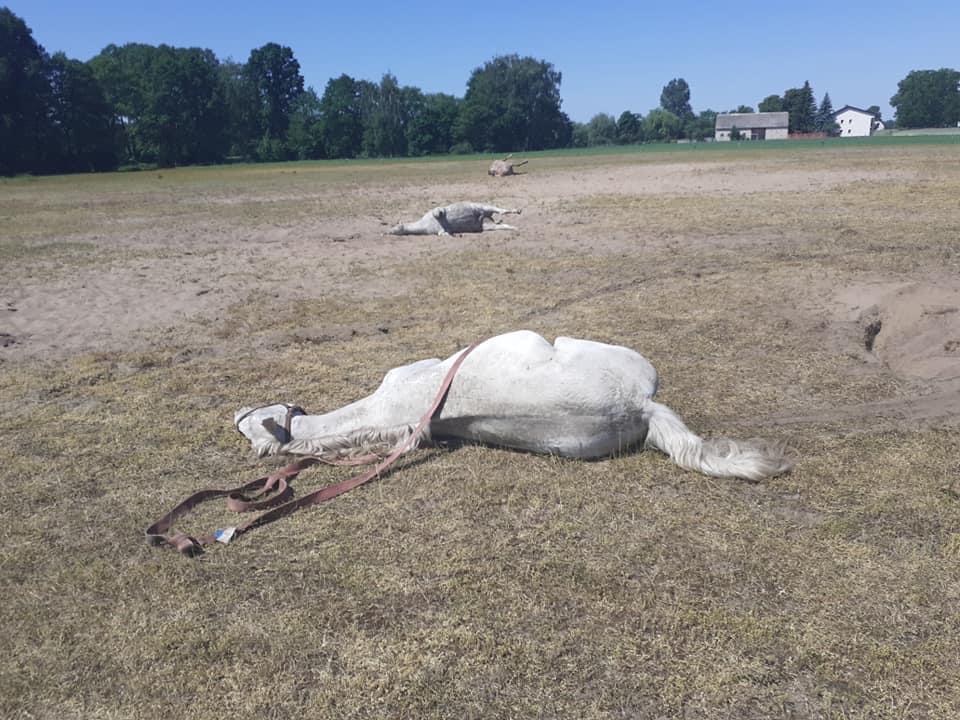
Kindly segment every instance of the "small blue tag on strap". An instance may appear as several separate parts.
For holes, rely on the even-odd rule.
[[[232,539],[236,531],[236,527],[227,527],[229,528],[217,529],[213,534],[216,541],[227,545]]]

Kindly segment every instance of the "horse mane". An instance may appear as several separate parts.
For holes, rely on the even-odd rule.
[[[384,428],[364,428],[347,434],[327,436],[316,438],[295,438],[286,444],[270,443],[271,448],[264,454],[277,454],[284,453],[314,456],[326,460],[333,460],[371,454],[387,455],[398,447],[410,442],[407,452],[417,449],[421,444],[432,442],[429,425],[414,438],[415,425],[407,424],[399,426]]]

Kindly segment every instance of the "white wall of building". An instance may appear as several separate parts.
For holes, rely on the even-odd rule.
[[[845,110],[836,114],[836,121],[840,130],[839,137],[862,137],[871,135],[872,125],[874,118],[872,115],[854,110]]]

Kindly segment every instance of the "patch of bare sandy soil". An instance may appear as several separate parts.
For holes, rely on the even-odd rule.
[[[890,374],[904,382],[911,392],[894,398],[879,397],[866,403],[824,405],[816,413],[780,414],[764,418],[764,422],[784,424],[860,420],[868,428],[883,420],[905,427],[934,423],[954,426],[960,423],[960,279],[954,274],[917,281],[909,281],[888,277],[825,290],[821,296],[827,301],[811,309],[823,316],[830,344],[874,373]]]
[[[950,385],[960,380],[960,286],[956,277],[945,277],[935,284],[928,282],[905,282],[893,280],[843,288],[836,296],[841,321],[854,322],[863,329],[864,351],[875,355],[897,374]]]

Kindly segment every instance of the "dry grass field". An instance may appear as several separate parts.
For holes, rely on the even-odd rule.
[[[0,181],[0,716],[7,718],[960,718],[960,145],[828,145],[534,157],[523,176],[487,178],[488,159],[243,166]],[[143,528],[196,488],[238,486],[280,463],[256,460],[230,421],[239,406],[285,400],[322,412],[371,392],[387,369],[416,359],[446,356],[474,340],[518,328],[629,345],[648,357],[661,374],[660,397],[701,434],[786,439],[798,459],[792,473],[763,483],[711,479],[680,470],[661,454],[637,452],[591,463],[477,447],[418,451],[383,479],[191,559],[143,543]],[[382,237],[385,226],[459,199],[523,207],[518,231],[459,237]],[[195,534],[237,522],[211,503],[179,526]],[[300,494],[349,475],[343,468],[313,468],[293,483]]]

